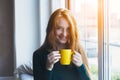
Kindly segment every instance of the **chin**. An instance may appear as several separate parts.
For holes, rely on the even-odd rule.
[[[60,41],[61,44],[66,44],[68,42],[66,41]]]

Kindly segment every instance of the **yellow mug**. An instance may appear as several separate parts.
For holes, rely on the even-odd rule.
[[[71,50],[72,49],[61,49],[60,52],[61,58],[60,59],[60,63],[63,65],[70,65],[71,61],[71,57],[73,53]]]

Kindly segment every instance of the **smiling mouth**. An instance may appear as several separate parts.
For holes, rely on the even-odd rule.
[[[60,39],[66,41],[68,39],[64,38],[62,38]]]

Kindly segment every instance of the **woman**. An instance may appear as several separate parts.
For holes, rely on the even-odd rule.
[[[90,80],[90,77],[88,65],[87,58],[84,51],[79,42],[78,35],[78,31],[76,22],[73,16],[69,10],[60,8],[61,9],[57,9],[51,16],[48,23],[46,31],[46,37],[44,43],[39,49],[34,52],[33,57],[33,68],[34,80]],[[59,60],[60,60],[61,57],[58,51],[62,49],[71,49],[74,53],[72,56],[72,63],[69,65],[61,65]]]

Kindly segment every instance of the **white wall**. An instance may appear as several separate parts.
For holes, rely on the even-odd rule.
[[[51,2],[51,13],[55,11],[56,9],[61,8],[65,8],[65,0],[51,0],[50,4]]]
[[[15,52],[16,63],[15,68],[22,64],[27,63],[31,60],[32,60],[32,56],[34,51],[43,43],[46,35],[46,29],[48,21],[49,18],[52,12],[58,8],[62,7],[63,8],[66,6],[62,4],[65,4],[65,0],[57,0],[59,1],[53,0],[15,0],[15,49],[16,47]]]
[[[15,67],[17,67],[22,64],[27,63],[28,63],[28,61],[32,60],[32,55],[34,51],[35,50],[39,47],[40,43],[39,36],[39,0],[15,0],[14,7],[15,5],[15,37],[14,35],[15,39],[15,53],[16,63]]]
[[[40,0],[40,5],[39,6],[40,10],[39,8],[40,18],[39,16],[40,22],[40,34],[39,32],[40,36],[40,44],[43,44],[46,34],[46,29],[48,21],[50,14],[50,8],[51,10],[50,4],[50,0]]]

